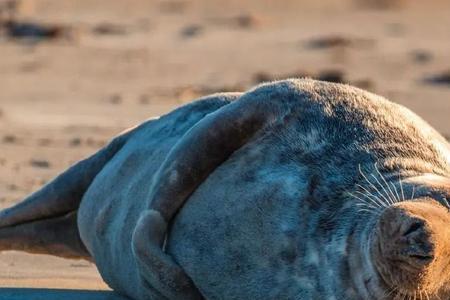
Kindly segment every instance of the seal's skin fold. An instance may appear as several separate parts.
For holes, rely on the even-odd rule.
[[[291,79],[261,85],[245,93],[219,94],[204,98],[182,107],[156,120],[148,121],[119,137],[120,145],[87,187],[78,209],[78,229],[83,243],[107,284],[115,290],[135,299],[184,299],[181,293],[165,293],[161,290],[173,284],[143,268],[145,260],[145,224],[162,224],[159,234],[165,234],[164,220],[168,222],[167,237],[158,241],[173,264],[179,266],[204,299],[381,299],[385,294],[380,289],[369,257],[370,233],[376,222],[375,216],[363,214],[349,194],[358,184],[365,185],[361,174],[377,172],[388,181],[399,178],[404,180],[403,192],[409,194],[416,178],[429,174],[441,178],[450,178],[450,147],[444,138],[411,111],[376,95],[349,86],[304,79]]]

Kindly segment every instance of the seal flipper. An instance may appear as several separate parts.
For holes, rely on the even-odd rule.
[[[61,174],[41,189],[31,195],[21,202],[0,212],[0,251],[11,250],[20,250],[32,253],[50,254],[65,257],[89,258],[90,256],[80,239],[77,224],[76,213],[83,196],[93,180],[105,165],[121,148],[126,143],[128,132],[117,137],[108,145],[92,156],[77,163]]]
[[[196,288],[192,281],[170,256],[163,252],[163,244],[167,228],[167,224],[159,212],[152,210],[147,210],[141,214],[132,237],[132,247],[133,253],[138,263],[138,266],[146,296],[150,296],[150,299],[204,299]]]
[[[183,204],[192,193],[207,177],[210,173],[259,132],[267,128],[282,117],[286,110],[283,101],[274,101],[270,98],[278,95],[268,95],[263,91],[257,90],[207,116],[190,129],[172,149],[156,174],[151,193],[149,209],[142,214],[133,235],[133,252],[143,280],[151,290],[155,290],[170,299],[198,299],[202,297],[191,280],[177,264],[170,255],[163,251],[163,242],[166,237],[168,225]]]
[[[171,150],[162,164],[155,176],[150,197],[150,209],[160,212],[164,219],[169,223],[187,198],[207,177],[216,168],[226,160],[237,150],[244,145],[259,132],[266,129],[281,118],[289,109],[283,101],[283,95],[271,94],[263,86],[244,95],[238,100],[208,115],[191,128]],[[281,101],[275,101],[271,98],[281,97]]]
[[[0,251],[11,250],[18,250],[38,254],[45,254],[54,255],[67,258],[82,259],[90,260],[90,255],[81,241],[77,227],[77,214],[75,210],[63,216],[35,221],[7,227],[0,229]]]

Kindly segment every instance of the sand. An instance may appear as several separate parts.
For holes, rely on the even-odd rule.
[[[383,1],[359,0],[337,1],[251,0],[247,1],[189,0],[147,1],[75,0],[23,0],[16,9],[15,19],[59,29],[58,34],[49,38],[27,39],[9,36],[3,30],[0,40],[0,208],[9,206],[19,201],[73,163],[95,151],[121,130],[156,115],[162,114],[199,96],[217,91],[244,90],[262,80],[281,79],[286,77],[307,76],[351,83],[387,97],[414,110],[446,136],[450,136],[450,39],[450,1]],[[14,252],[0,253],[0,299],[115,299],[109,292],[97,293],[88,290],[108,290],[92,263]]]

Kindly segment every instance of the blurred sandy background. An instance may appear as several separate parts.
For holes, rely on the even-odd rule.
[[[95,151],[116,133],[147,118],[164,113],[201,95],[219,91],[244,90],[261,81],[288,77],[305,76],[350,83],[380,94],[409,107],[427,120],[446,136],[450,136],[450,1],[339,0],[166,0],[30,0],[16,1],[16,5],[0,0],[0,79],[0,208],[11,205],[39,187],[74,162]],[[91,263],[9,252],[0,254],[0,287],[38,287],[76,289],[107,289]]]

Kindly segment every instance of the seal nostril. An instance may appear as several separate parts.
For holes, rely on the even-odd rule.
[[[422,223],[416,222],[412,224],[409,228],[403,235],[404,236],[406,236],[420,229],[423,225]]]

